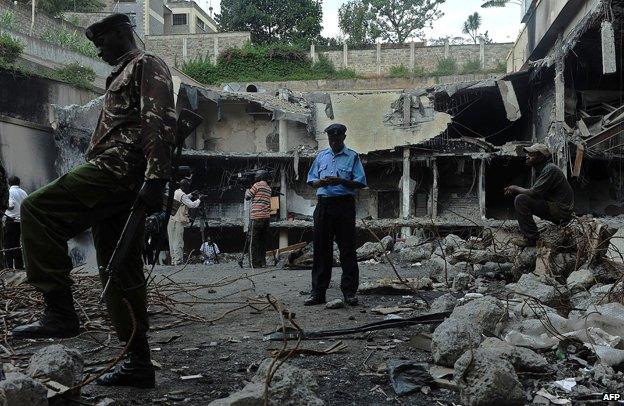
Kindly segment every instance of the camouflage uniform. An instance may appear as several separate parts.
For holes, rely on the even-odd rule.
[[[21,207],[24,258],[29,282],[43,292],[66,289],[73,283],[69,275],[72,265],[71,260],[67,253],[67,240],[92,227],[98,265],[102,267],[107,264],[122,230],[143,179],[168,179],[171,174],[171,157],[175,134],[175,114],[171,76],[167,67],[161,59],[138,50],[125,54],[107,79],[104,106],[86,154],[87,162],[28,196]],[[120,276],[124,287],[140,287],[124,292],[113,285],[107,299],[109,314],[121,340],[126,341],[131,334],[132,324],[126,307],[119,299],[123,294],[130,302],[138,322],[138,333],[144,333],[148,328],[145,281],[141,252],[143,239],[139,232],[131,246]]]

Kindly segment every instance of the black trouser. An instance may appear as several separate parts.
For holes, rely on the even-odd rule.
[[[265,219],[251,220],[251,232],[250,236],[251,240],[250,244],[252,265],[257,268],[266,266],[266,251],[267,241],[269,237],[268,232],[270,219]]]
[[[534,215],[544,220],[550,221],[557,224],[567,223],[572,217],[563,213],[555,213],[553,209],[549,206],[548,202],[544,200],[534,198],[525,194],[519,194],[515,199],[514,204],[516,211],[520,230],[523,236],[529,240],[537,240],[539,237],[539,232],[536,224],[533,218]]]
[[[319,197],[314,213],[312,288],[312,295],[324,295],[330,284],[333,264],[333,242],[335,237],[340,253],[340,260],[342,268],[341,289],[344,295],[351,296],[356,294],[359,283],[359,270],[357,261],[355,241],[355,199],[351,196],[339,196],[337,197]]]
[[[9,251],[5,251],[6,268],[23,269],[23,261],[21,248],[11,250],[11,248],[16,248],[20,247],[21,227],[19,222],[8,216],[6,219],[4,230],[4,248]]]

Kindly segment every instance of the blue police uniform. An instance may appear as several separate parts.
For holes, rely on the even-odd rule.
[[[359,283],[359,270],[357,262],[355,234],[355,198],[356,192],[354,188],[343,185],[332,185],[317,188],[318,202],[314,212],[314,223],[312,285],[311,296],[325,302],[325,293],[329,286],[333,263],[333,242],[335,237],[340,253],[340,260],[342,269],[341,284],[341,289],[345,297],[354,297],[357,291]],[[327,177],[336,177],[360,183],[363,187],[367,185],[366,178],[362,164],[358,154],[345,146],[340,152],[336,153],[329,147],[318,154],[309,171],[307,181],[308,185]],[[331,130],[331,125],[326,131]]]

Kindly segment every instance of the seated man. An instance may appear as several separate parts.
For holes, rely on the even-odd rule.
[[[213,242],[211,236],[207,236],[205,241],[200,248],[200,251],[204,260],[204,265],[211,265],[215,263],[219,263],[219,259],[218,255],[220,254],[219,248],[216,243]]]
[[[556,224],[565,224],[571,220],[574,204],[574,197],[572,189],[561,169],[551,162],[551,154],[547,146],[543,144],[535,144],[523,150],[527,153],[526,162],[535,172],[535,182],[529,190],[515,185],[508,186],[505,190],[505,195],[517,195],[514,203],[518,218],[518,222],[523,239],[514,242],[518,245],[523,246],[535,246],[539,236],[539,232],[532,215],[537,216],[542,219],[551,221]]]

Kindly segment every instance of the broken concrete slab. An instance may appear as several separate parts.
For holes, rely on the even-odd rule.
[[[376,281],[360,283],[358,293],[365,295],[371,294],[390,295],[398,295],[409,294],[419,290],[428,289],[432,286],[432,280],[426,276],[422,278],[404,278],[402,283],[399,279],[393,278],[384,278]]]
[[[454,277],[453,281],[452,288],[455,292],[464,291],[468,289],[472,283],[474,279],[470,274],[466,273],[459,273]]]
[[[34,380],[28,376],[21,373],[12,372],[7,374],[6,375],[6,380],[0,381],[0,391],[4,391],[5,396],[7,401],[7,405],[14,406],[48,406],[47,393],[47,389],[40,383]]]
[[[465,246],[466,241],[460,237],[454,234],[449,234],[443,238],[441,242],[441,246],[443,247],[445,254],[450,255],[457,251]]]
[[[457,361],[454,365],[455,370],[454,377],[459,387],[462,404],[469,406],[493,405],[520,406],[525,404],[525,397],[523,388],[511,363],[504,359],[500,358],[484,349],[466,351]]]
[[[559,285],[555,286],[547,284],[535,275],[531,273],[521,275],[517,283],[508,285],[507,286],[509,290],[515,293],[518,298],[523,299],[527,297],[532,297],[547,305],[552,306],[561,304],[562,299],[565,299],[568,292],[565,288]]]
[[[428,259],[431,257],[431,244],[426,244],[421,246],[413,247],[405,247],[398,251],[399,256],[399,260],[404,263],[412,263]]]
[[[482,276],[503,275],[510,275],[513,267],[513,263],[509,262],[500,263],[494,262],[486,262],[484,265],[474,266],[474,270],[472,274],[476,277]]]
[[[535,271],[537,256],[537,252],[535,247],[525,247],[518,252],[513,262],[512,275],[515,280],[519,279],[521,275]]]
[[[457,299],[452,293],[447,293],[441,296],[440,296],[434,300],[431,304],[429,311],[431,313],[441,313],[450,312],[454,309],[457,304]]]
[[[61,384],[70,387],[77,385],[82,381],[84,362],[83,357],[80,351],[56,344],[44,347],[40,349],[31,357],[27,371],[28,375],[39,378],[42,377],[48,378]]]
[[[452,367],[460,356],[468,349],[477,347],[481,342],[483,333],[495,334],[501,330],[504,323],[507,319],[507,310],[501,301],[491,296],[487,296],[472,300],[463,305],[455,307],[450,316],[436,328],[432,336],[432,355],[436,364]]]
[[[481,343],[479,348],[487,351],[492,355],[509,361],[517,371],[538,372],[543,372],[548,369],[549,363],[543,356],[538,354],[530,349],[516,346],[494,337],[488,337]]]
[[[596,283],[596,281],[593,274],[590,270],[585,268],[582,268],[573,272],[567,277],[566,282],[568,288],[572,291],[577,291],[586,289],[590,287]]]
[[[385,247],[378,242],[366,242],[360,247],[356,250],[357,260],[359,261],[363,261],[374,258],[381,255],[385,252]]]
[[[503,252],[494,252],[486,250],[477,250],[463,249],[463,248],[455,251],[448,260],[450,264],[455,264],[459,262],[468,262],[474,264],[484,264],[488,262],[510,262],[510,258],[508,254]]]
[[[318,384],[312,372],[284,363],[277,370],[273,376],[269,390],[269,405],[282,405],[322,406],[326,403],[317,397],[318,390]],[[218,399],[210,403],[209,406],[229,406],[260,405],[264,404],[265,385],[268,369],[272,362],[272,358],[267,358],[262,362],[252,380],[241,390],[231,394],[226,398]]]

